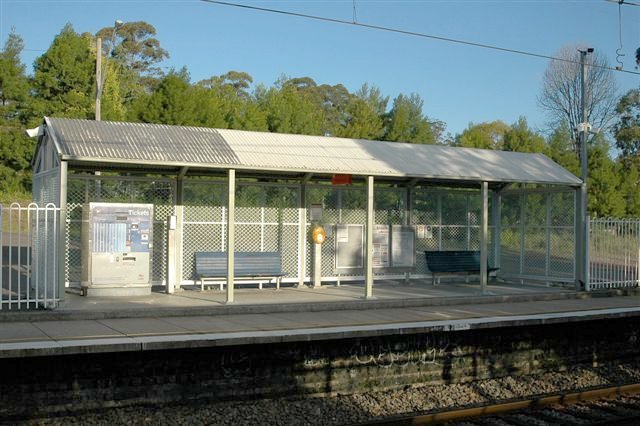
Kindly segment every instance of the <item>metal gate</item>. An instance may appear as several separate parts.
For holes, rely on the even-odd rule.
[[[639,272],[640,260],[640,220],[636,218],[632,219],[599,219],[589,219],[589,277],[587,290],[616,288],[635,287],[640,286],[640,276]]]
[[[60,209],[54,205],[39,206],[33,203],[24,208],[15,202],[8,207],[0,206],[0,244],[2,251],[0,262],[0,310],[31,309],[42,307],[51,308],[56,307],[60,299],[59,288],[59,245]]]

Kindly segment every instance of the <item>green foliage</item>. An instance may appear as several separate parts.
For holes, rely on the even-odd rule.
[[[580,162],[573,149],[573,142],[571,138],[571,134],[565,122],[560,127],[554,130],[548,141],[548,152],[551,158],[559,164],[567,169],[575,175],[580,177]]]
[[[163,74],[157,66],[169,55],[161,46],[154,27],[146,22],[135,22],[101,29],[96,35],[103,39],[104,70],[105,82],[102,97],[102,117],[106,120],[127,120],[169,124],[344,137],[417,143],[443,143],[445,124],[423,114],[424,101],[416,94],[395,96],[392,103],[377,87],[366,84],[352,94],[341,84],[319,84],[310,77],[281,78],[271,86],[256,85],[250,73],[234,70],[192,84],[187,68]],[[36,140],[25,137],[24,128],[38,125],[44,115],[83,118],[92,118],[95,87],[95,39],[89,34],[78,35],[68,23],[53,40],[48,50],[35,61],[33,78],[29,79],[19,58],[23,48],[22,39],[12,30],[0,56],[0,194],[23,194],[30,189],[30,162]],[[622,157],[614,160],[609,155],[607,141],[601,136],[593,138],[589,151],[589,207],[591,214],[602,216],[640,216],[640,193],[637,189],[640,182],[640,88],[627,92],[619,101],[613,135]],[[525,118],[521,118],[511,126],[499,121],[471,124],[460,134],[445,142],[462,147],[544,153],[576,175],[580,172],[571,131],[563,118],[547,139],[529,127]],[[362,191],[343,191],[341,205],[358,209],[365,199]],[[537,220],[541,204],[533,197],[527,211],[528,220]],[[383,191],[377,199],[381,207],[394,206],[398,201]],[[325,194],[325,201],[334,203],[338,192],[331,190]],[[247,188],[242,196],[248,202],[254,202],[255,195]],[[509,212],[503,211],[503,219],[509,221]],[[420,204],[431,201],[415,200]]]
[[[605,140],[596,138],[588,153],[588,167],[589,171],[587,185],[588,183],[588,207],[590,214],[602,217],[622,217],[625,213],[625,204],[623,194],[618,190],[619,182],[618,166],[615,162],[611,160],[608,154],[608,147]]]
[[[505,133],[510,130],[510,127],[502,121],[494,121],[492,122],[476,124],[471,123],[463,132],[463,133],[456,138],[455,143],[456,146],[473,148],[490,149],[494,149],[499,150],[503,148],[503,142]]]
[[[384,139],[390,141],[396,141],[425,144],[434,144],[437,140],[431,128],[430,121],[422,114],[423,101],[418,94],[413,94],[407,97],[401,94],[396,97],[393,102],[393,106],[388,116],[388,122]]]
[[[503,150],[508,151],[539,153],[545,152],[546,146],[544,138],[529,128],[526,120],[524,117],[520,117],[518,121],[508,130],[504,133],[503,140]]]
[[[384,123],[383,119],[388,101],[388,97],[383,97],[379,89],[375,87],[370,87],[366,84],[352,96],[348,99],[345,110],[345,121],[343,126],[337,127],[335,132],[336,136],[354,138],[378,140],[384,136]]]
[[[35,72],[33,82],[34,98],[38,100],[38,109],[41,115],[46,115],[79,118],[93,118],[93,96],[95,89],[95,59],[89,47],[90,37],[76,34],[71,24],[67,24],[55,38],[52,44],[44,54],[36,59],[34,67]]]
[[[155,38],[156,30],[154,26],[144,21],[139,21],[135,22],[127,22],[115,27],[107,27],[103,28],[96,33],[96,37],[103,38],[103,50],[105,54],[111,52],[111,57],[122,64],[126,68],[132,70],[137,76],[141,77],[147,75],[155,76],[160,74],[159,68],[155,67],[156,64],[169,57],[169,53],[160,46],[159,40]]]
[[[17,127],[0,130],[0,158],[2,161],[0,164],[0,193],[5,194],[22,194],[30,190],[31,180],[30,162],[35,150],[35,140],[28,137],[24,131]]]
[[[12,30],[8,37],[3,49],[0,53],[0,123],[15,121],[22,123],[26,121],[25,111],[29,93],[29,83],[25,73],[25,67],[20,60],[20,55],[24,47],[23,39]]]
[[[313,99],[313,95],[295,84],[287,84],[288,80],[281,83],[281,88],[274,87],[257,93],[257,99],[263,111],[265,111],[268,130],[272,132],[283,133],[318,135],[323,135],[324,111]]]
[[[637,163],[635,165],[640,165],[638,161],[638,154],[640,154],[640,89],[632,89],[621,98],[616,108],[617,120],[613,127],[613,131],[616,141],[616,147],[620,150],[622,158],[629,162]]]
[[[141,111],[139,118],[144,122],[168,124],[171,125],[193,125],[195,113],[196,103],[194,98],[191,94],[193,90],[189,82],[189,76],[184,68],[180,72],[172,71],[162,78],[158,87],[150,96],[145,109]]]

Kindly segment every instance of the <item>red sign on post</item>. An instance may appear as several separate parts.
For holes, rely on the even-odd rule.
[[[331,181],[332,185],[348,185],[352,184],[352,175],[348,174],[334,174],[332,177]]]

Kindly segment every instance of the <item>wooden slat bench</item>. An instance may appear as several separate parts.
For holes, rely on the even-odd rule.
[[[234,275],[236,279],[258,281],[260,290],[264,281],[271,282],[275,282],[277,290],[280,286],[281,278],[287,274],[282,273],[281,262],[281,254],[278,252],[235,252],[234,257]],[[195,265],[196,277],[200,283],[201,291],[204,291],[205,281],[216,281],[220,286],[221,291],[224,287],[224,283],[227,279],[227,256],[226,252],[195,252]]]
[[[480,251],[475,251],[460,250],[458,251],[425,251],[427,266],[432,273],[433,285],[439,284],[440,280],[440,276],[445,275],[462,274],[469,275],[480,274]],[[499,270],[499,268],[489,267],[487,264],[487,275],[492,272]]]

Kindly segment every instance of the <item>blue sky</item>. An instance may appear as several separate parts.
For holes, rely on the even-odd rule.
[[[270,85],[283,74],[293,77],[310,76],[319,84],[343,84],[352,92],[365,83],[376,85],[386,95],[418,93],[424,100],[424,114],[447,123],[447,132],[458,134],[471,122],[502,120],[510,124],[525,115],[532,127],[543,131],[546,117],[536,104],[547,60],[355,27],[308,20],[205,3],[197,0],[0,0],[0,41],[3,45],[12,27],[25,39],[24,62],[31,73],[33,60],[47,49],[53,38],[68,21],[79,32],[95,32],[119,19],[123,21],[147,21],[156,27],[161,44],[172,56],[162,65],[168,68],[187,66],[193,81],[235,70],[248,72],[256,82]],[[490,1],[477,0],[423,1],[355,0],[358,22],[528,51],[551,56],[564,45],[583,42],[603,53],[614,66],[619,42],[618,4],[602,0],[570,0]],[[345,20],[353,20],[353,0],[236,1],[241,3]],[[635,71],[634,52],[640,45],[640,6],[622,6],[622,35],[625,70]],[[614,73],[620,93],[640,86],[640,75]]]

